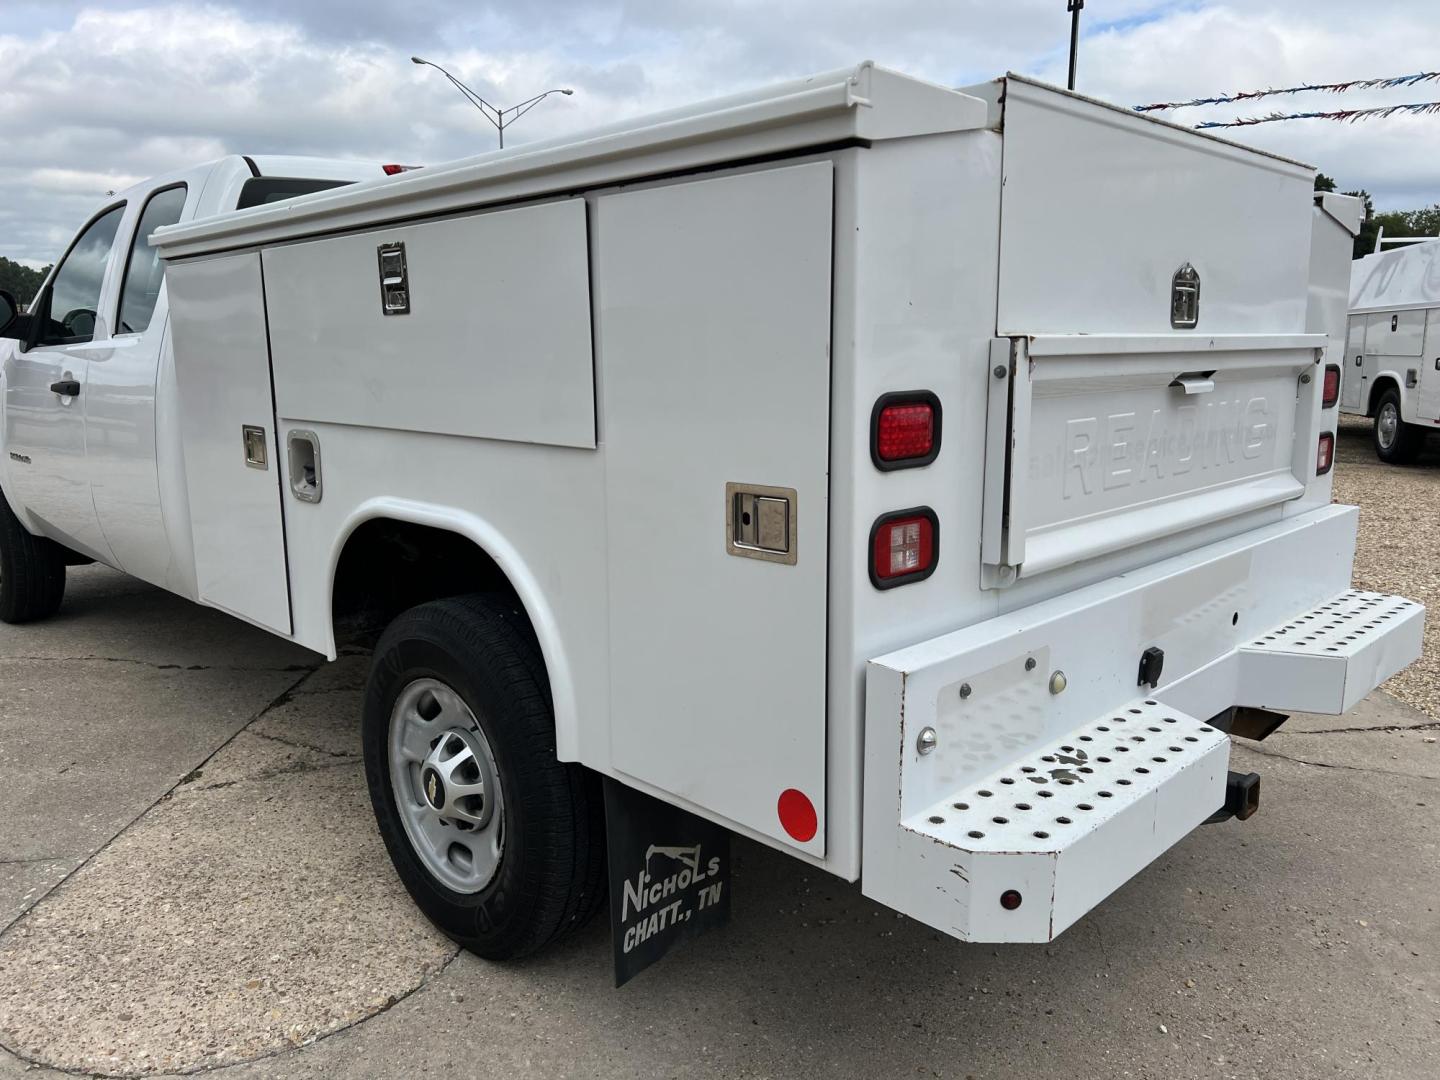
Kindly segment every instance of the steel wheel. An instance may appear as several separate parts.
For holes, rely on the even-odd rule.
[[[493,750],[472,711],[453,689],[433,677],[410,682],[396,699],[389,724],[389,766],[396,807],[409,840],[425,868],[442,884],[457,893],[474,894],[488,886],[500,863],[504,842],[504,800]]]
[[[1399,434],[1401,421],[1397,404],[1392,400],[1386,400],[1381,404],[1376,417],[1376,438],[1381,448],[1389,452],[1394,446]]]

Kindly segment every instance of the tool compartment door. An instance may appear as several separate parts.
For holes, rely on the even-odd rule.
[[[610,613],[612,760],[615,768],[708,815],[820,856],[824,853],[826,600],[833,168],[827,161],[601,196],[592,218],[601,445],[605,456]],[[788,538],[754,537],[757,542],[788,543],[793,560],[733,553],[734,527],[727,514],[745,495],[789,500]]]
[[[255,251],[209,259],[171,262],[166,271],[199,599],[286,636],[292,631],[279,478],[278,451],[260,257]]]

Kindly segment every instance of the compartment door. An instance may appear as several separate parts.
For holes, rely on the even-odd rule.
[[[1363,362],[1365,351],[1365,320],[1363,316],[1351,316],[1348,321],[1346,350],[1342,365],[1341,408],[1352,411],[1364,411],[1366,400],[1366,375]]]
[[[1424,346],[1419,366],[1419,391],[1416,403],[1416,418],[1440,424],[1440,309],[1430,309],[1425,312]]]
[[[605,456],[610,613],[612,761],[616,769],[662,790],[702,813],[819,855],[824,853],[827,504],[830,378],[832,167],[827,161],[605,196],[596,201],[593,221],[601,447]]]
[[[281,634],[291,634],[291,614],[285,553],[273,395],[259,253],[252,252],[193,262],[172,262],[165,274],[171,307],[173,341],[199,599]]]

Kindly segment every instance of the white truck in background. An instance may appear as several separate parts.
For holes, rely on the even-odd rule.
[[[1408,241],[1409,246],[1389,251],[1380,250],[1353,262],[1341,406],[1342,412],[1374,418],[1373,441],[1378,458],[1398,465],[1413,462],[1424,448],[1428,432],[1440,429],[1440,239]]]
[[[5,495],[26,529],[124,568],[133,547],[178,531],[190,539],[152,579],[331,657],[347,630],[379,633],[361,722],[372,805],[396,870],[425,914],[464,946],[495,959],[529,953],[579,925],[603,898],[601,785],[641,792],[861,885],[867,895],[964,941],[1048,941],[1206,819],[1255,810],[1258,778],[1228,771],[1231,734],[1263,738],[1291,710],[1341,713],[1419,654],[1424,609],[1409,600],[1350,590],[1357,510],[1330,504],[1338,361],[1358,203],[1312,192],[1311,168],[1016,77],[955,91],[866,65],[303,199],[159,229],[176,355],[160,369],[160,471],[183,498],[122,508],[101,498],[118,469],[85,465],[113,441],[108,428],[30,371],[34,347],[7,356]],[[628,941],[684,919],[664,891],[716,868],[690,836],[658,834],[637,850],[677,870],[661,884],[640,872],[626,896],[669,904]],[[35,482],[34,430],[74,423],[77,441]],[[127,469],[155,467],[131,424]],[[12,537],[2,588],[28,556]],[[115,319],[113,288],[98,300],[99,319]]]

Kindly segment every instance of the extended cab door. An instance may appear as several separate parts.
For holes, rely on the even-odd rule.
[[[87,460],[95,509],[99,523],[121,570],[156,584],[173,583],[172,553],[163,518],[157,471],[156,393],[158,368],[169,314],[164,293],[163,265],[147,238],[158,228],[180,222],[191,194],[185,182],[163,184],[140,200],[122,227],[116,258],[117,295],[114,302],[113,330],[104,346],[91,354],[84,402]]]
[[[36,313],[42,321],[38,342],[32,347],[14,346],[5,370],[5,424],[7,491],[17,510],[23,508],[34,526],[74,550],[113,564],[114,556],[104,536],[95,508],[87,463],[84,405],[92,354],[107,349],[111,328],[103,312],[114,285],[116,240],[126,207],[123,202],[105,209],[82,229],[37,301]]]

